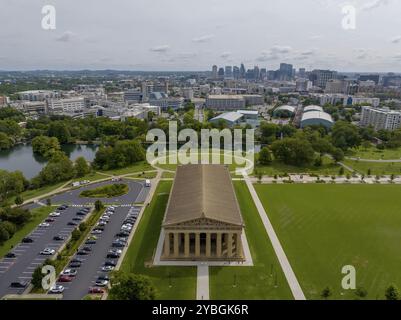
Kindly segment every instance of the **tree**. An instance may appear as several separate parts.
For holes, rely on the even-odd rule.
[[[344,175],[344,168],[342,167],[340,167],[339,171],[339,175],[342,176]]]
[[[0,150],[6,150],[11,148],[14,144],[13,140],[9,137],[6,133],[0,132]]]
[[[343,153],[342,149],[338,148],[334,148],[334,150],[332,152],[332,156],[335,162],[339,162],[343,160],[344,158],[344,151]]]
[[[1,202],[7,199],[24,191],[28,185],[28,181],[24,177],[22,173],[18,171],[12,172],[5,171],[0,169],[0,202]]]
[[[385,296],[387,300],[399,300],[400,297],[398,288],[393,284],[387,288],[385,292]]]
[[[98,211],[102,210],[104,206],[102,202],[103,201],[97,200],[95,202],[95,210]]]
[[[42,266],[38,266],[34,271],[32,275],[32,278],[31,283],[35,289],[39,289],[42,288],[42,280],[44,275],[42,273]]]
[[[332,295],[332,291],[331,291],[330,287],[326,287],[321,293],[321,297],[325,299],[327,299]]]
[[[45,159],[50,159],[55,153],[61,150],[60,143],[59,145],[59,140],[55,137],[52,138],[44,136],[36,136],[32,141],[32,149],[34,153],[41,156],[47,158]]]
[[[54,121],[53,123],[52,121],[48,130],[48,136],[52,137],[56,137],[61,144],[65,144],[71,141],[71,134],[66,124],[60,121]]]
[[[360,298],[364,298],[367,297],[368,293],[366,289],[362,287],[358,287],[355,292],[355,295]]]
[[[304,139],[294,138],[285,138],[282,140],[278,140],[273,143],[271,148],[276,159],[280,160],[286,164],[298,166],[308,165],[311,164],[314,159],[314,151],[311,145],[308,141]]]
[[[362,142],[362,147],[365,151],[371,147],[371,143],[370,142],[365,140],[365,141]]]
[[[89,173],[90,172],[90,168],[85,158],[84,157],[80,157],[75,160],[75,164],[76,176],[78,177],[82,177]]]
[[[154,300],[156,295],[156,291],[153,285],[148,277],[142,275],[138,275],[128,274],[122,272],[118,272],[113,275],[111,281],[112,287],[109,293],[109,298],[112,300]]]
[[[8,232],[4,226],[0,223],[0,243],[2,243],[6,241],[10,238],[10,236]]]
[[[15,203],[16,205],[20,205],[23,204],[24,200],[22,196],[20,195],[18,195],[15,199]]]
[[[354,125],[344,121],[339,121],[334,124],[332,129],[332,133],[331,138],[334,146],[343,150],[346,151],[347,149],[359,146],[361,142],[361,138],[358,131],[358,128]]]
[[[263,148],[262,148],[259,154],[259,163],[263,165],[267,165],[271,163],[272,162],[272,158],[270,150],[266,147],[265,147]]]

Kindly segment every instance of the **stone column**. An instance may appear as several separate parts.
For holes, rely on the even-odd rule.
[[[232,257],[233,245],[232,247],[233,241],[232,233],[228,233],[227,236],[227,244],[228,256],[229,258]]]
[[[178,257],[179,255],[179,236],[180,234],[176,232],[174,234],[174,257]]]
[[[218,258],[220,258],[222,254],[222,235],[221,233],[217,233],[216,236],[216,253]]]
[[[206,235],[206,257],[209,258],[211,257],[211,235],[212,234],[208,233]]]
[[[242,256],[243,258],[242,249],[242,245],[241,232],[238,232],[236,235],[236,252],[237,256],[241,258]]]
[[[189,257],[190,253],[190,236],[188,232],[186,232],[184,236],[184,243],[185,241],[184,245],[185,257]]]
[[[170,255],[170,234],[169,232],[165,232],[164,247],[164,255],[165,257],[169,257]]]
[[[196,257],[200,257],[200,233],[195,233],[195,255]]]

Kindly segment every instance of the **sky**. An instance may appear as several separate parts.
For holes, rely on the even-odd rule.
[[[32,70],[43,69],[66,70],[93,69],[110,69],[152,71],[198,71],[210,70],[213,64],[220,66],[245,64],[246,68],[251,68],[255,65],[272,70],[278,69],[280,62],[292,63],[297,68],[304,67],[308,70],[318,68],[360,72],[401,72],[401,0],[201,0],[0,0],[0,70]],[[56,11],[55,20],[55,29],[49,30],[42,29],[42,8],[47,5],[53,5]],[[355,16],[348,10],[354,8]],[[342,26],[345,20],[347,27]]]

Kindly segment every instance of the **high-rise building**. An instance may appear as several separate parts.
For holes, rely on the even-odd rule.
[[[217,65],[213,65],[212,70],[212,79],[217,79],[218,77],[218,69]]]
[[[373,126],[375,130],[395,130],[401,127],[401,112],[392,110],[386,108],[382,108],[362,107],[362,113],[360,123],[360,125],[365,127],[369,126]]]
[[[226,66],[225,69],[225,79],[232,79],[233,77],[233,71],[232,66]]]
[[[360,81],[374,81],[376,85],[378,85],[380,80],[380,75],[378,74],[368,74],[364,75],[360,75],[358,79]]]
[[[314,70],[310,73],[310,77],[309,77],[312,82],[314,86],[317,86],[323,89],[325,89],[328,81],[333,79],[337,79],[337,73],[336,71],[326,70]]]
[[[254,69],[254,78],[255,80],[259,80],[260,78],[260,70],[258,66],[255,66]]]
[[[282,63],[280,65],[279,74],[279,78],[278,80],[284,81],[288,81],[292,79],[293,75],[293,66],[292,64]]]
[[[240,70],[240,78],[243,79],[245,78],[246,71],[245,67],[243,63],[241,63]]]
[[[298,74],[299,78],[306,78],[306,69],[304,68],[300,68]]]
[[[260,71],[260,80],[266,80],[267,76],[267,70],[266,68],[262,68]]]
[[[240,68],[236,66],[234,66],[233,69],[233,75],[234,79],[240,79]]]
[[[224,68],[219,68],[218,73],[218,79],[223,80],[225,75],[225,73]]]

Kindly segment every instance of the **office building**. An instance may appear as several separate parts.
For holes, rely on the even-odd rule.
[[[376,108],[365,106],[367,107],[362,107],[362,112],[360,121],[360,125],[364,127],[372,126],[376,130],[390,130],[392,131],[401,128],[401,111],[396,111],[385,108]]]

